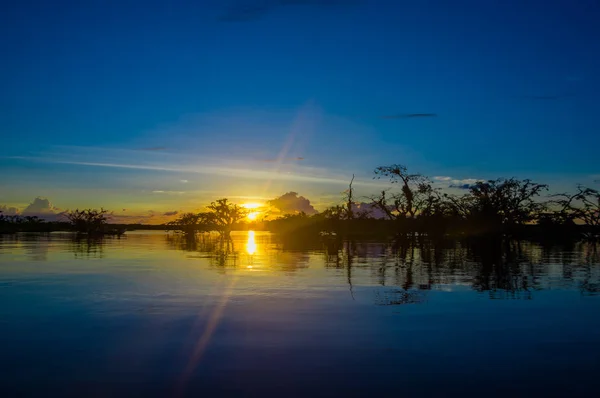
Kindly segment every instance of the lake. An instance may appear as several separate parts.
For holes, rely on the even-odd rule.
[[[316,396],[593,396],[597,394],[600,368],[600,245],[585,243],[543,246],[528,242],[465,244],[446,242],[442,244],[402,242],[396,245],[377,242],[307,243],[262,232],[236,232],[226,243],[211,235],[193,240],[159,231],[139,232],[100,241],[81,240],[63,233],[0,236],[0,396],[71,396],[86,397],[143,396]]]

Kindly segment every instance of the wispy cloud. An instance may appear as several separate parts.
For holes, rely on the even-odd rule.
[[[482,179],[470,178],[462,179],[458,179],[448,176],[436,176],[432,178],[435,184],[443,184],[442,188],[443,187],[458,189],[464,190],[469,189],[478,182],[483,181]]]
[[[39,157],[28,157],[19,156],[10,158],[38,162],[108,168],[115,168],[135,170],[144,170],[168,172],[176,172],[202,174],[218,176],[268,180],[277,180],[331,184],[347,184],[347,180],[326,175],[317,175],[303,174],[302,171],[289,171],[281,170],[277,171],[265,170],[253,170],[246,168],[239,167],[215,166],[210,164],[192,165],[179,165],[136,163],[92,161],[64,160]]]
[[[304,157],[287,157],[283,158],[275,158],[261,159],[258,161],[264,162],[268,162],[266,163],[272,162],[291,161],[300,161],[304,160]]]
[[[163,216],[174,216],[178,214],[180,212],[176,211],[171,211],[163,213]]]
[[[305,158],[293,157],[294,162],[279,164],[274,168],[270,162],[256,162],[250,166],[249,159],[238,158],[230,159],[222,157],[214,158],[182,153],[177,154],[163,153],[159,156],[144,156],[142,151],[106,148],[84,147],[72,147],[60,146],[56,152],[46,152],[37,156],[14,156],[8,158],[36,162],[71,165],[105,168],[154,171],[169,173],[199,174],[213,176],[242,179],[251,179],[267,181],[280,181],[324,184],[347,185],[348,179],[347,173],[305,165],[300,165],[299,161]],[[365,180],[361,181],[357,179],[356,184],[366,186],[381,184]],[[187,179],[178,181],[184,184]]]
[[[383,119],[397,119],[416,118],[430,118],[439,116],[435,113],[410,113],[408,114],[404,114],[384,115],[380,117]]]
[[[177,191],[159,190],[153,190],[152,193],[157,194],[176,195],[180,195],[185,194],[185,191]]]
[[[258,20],[279,8],[290,6],[313,6],[325,8],[339,7],[357,4],[361,0],[261,0],[248,0],[246,1],[238,1],[226,9],[224,13],[220,15],[219,20],[226,22],[244,22]]]
[[[163,151],[168,149],[167,147],[163,146],[158,146],[156,147],[150,147],[142,148],[139,150],[148,151]]]
[[[572,94],[546,94],[544,95],[525,95],[517,97],[518,98],[522,99],[535,100],[545,101],[552,100],[558,100],[566,98],[574,97],[574,95]]]

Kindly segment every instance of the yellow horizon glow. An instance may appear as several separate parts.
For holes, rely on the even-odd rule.
[[[255,209],[263,206],[264,205],[259,203],[253,202],[249,202],[251,203],[247,203],[240,205],[244,208],[249,209]]]
[[[255,210],[264,206],[263,204],[255,202],[251,202],[240,205],[244,208],[249,210],[253,210],[248,213],[246,217],[250,221],[255,221],[261,213],[262,212]]]

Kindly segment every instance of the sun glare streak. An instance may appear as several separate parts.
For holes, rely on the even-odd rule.
[[[230,282],[225,288],[225,290],[219,301],[216,305],[210,317],[202,334],[196,344],[191,355],[187,366],[176,388],[175,396],[181,396],[185,395],[185,389],[187,382],[198,365],[204,352],[206,349],[223,315],[224,311],[237,279],[236,277],[232,277]]]

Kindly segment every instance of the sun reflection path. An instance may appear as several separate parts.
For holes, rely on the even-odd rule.
[[[225,286],[222,294],[215,305],[206,322],[204,329],[201,333],[190,355],[189,361],[176,386],[174,396],[179,397],[184,396],[188,381],[192,376],[194,372],[197,368],[205,351],[210,343],[212,337],[222,318],[228,302],[233,293],[239,275],[235,274]],[[255,236],[255,231],[249,230],[246,245],[246,251],[251,257],[257,252],[257,246]],[[247,268],[251,269],[253,265],[248,265]]]
[[[246,245],[246,251],[249,255],[253,255],[257,252],[257,247],[255,239],[255,232],[253,231],[248,231],[248,237]]]

